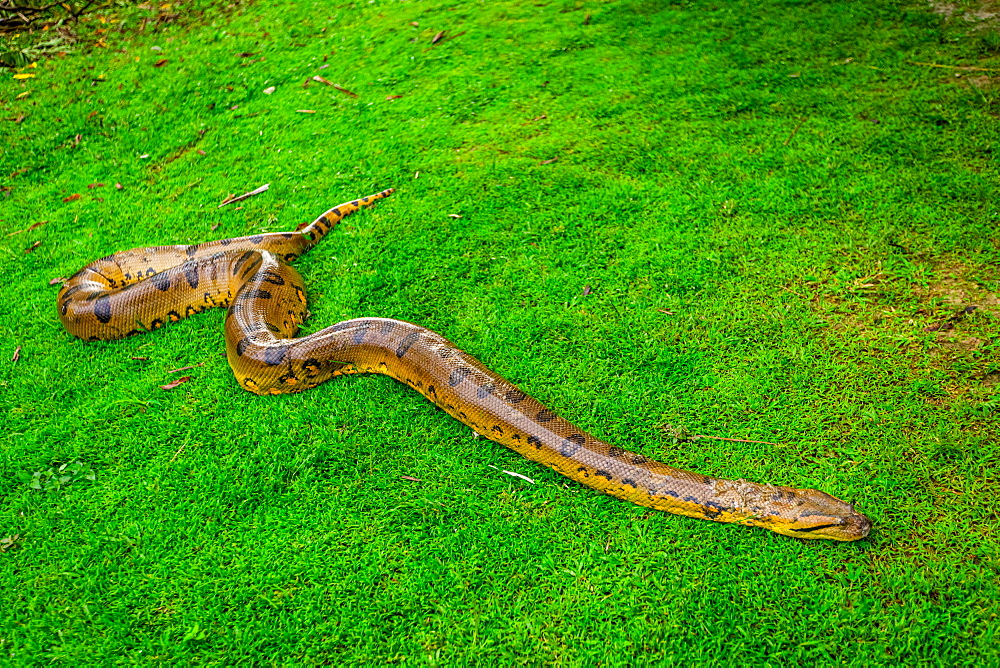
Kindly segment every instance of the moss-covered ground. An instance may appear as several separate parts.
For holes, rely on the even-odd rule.
[[[273,0],[233,6],[168,4],[93,13],[76,28],[92,45],[2,74],[0,119],[0,664],[138,664],[749,665],[999,665],[1000,616],[1000,355],[1000,40],[985,3],[903,3],[880,0],[393,2],[322,3]],[[391,186],[395,196],[347,220],[297,265],[310,289],[310,332],[351,316],[402,318],[439,331],[566,417],[614,443],[701,473],[821,489],[854,503],[876,523],[870,538],[856,543],[805,542],[749,528],[667,515],[602,496],[480,438],[404,386],[379,376],[344,378],[299,395],[256,397],[238,388],[224,359],[221,310],[123,341],[85,344],[64,333],[53,306],[59,279],[114,250],[292,229],[332,206]],[[267,184],[267,192],[219,209],[222,199]],[[750,439],[767,443],[678,438],[678,434]]]

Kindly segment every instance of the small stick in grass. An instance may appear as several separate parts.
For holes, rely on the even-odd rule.
[[[237,202],[250,197],[264,192],[268,190],[270,184],[266,184],[256,189],[241,195],[229,198],[222,202],[217,208],[221,208],[226,205],[232,203]]]
[[[787,146],[791,140],[799,130],[802,126],[808,119],[808,117],[803,117],[791,132],[783,143],[783,145]]]

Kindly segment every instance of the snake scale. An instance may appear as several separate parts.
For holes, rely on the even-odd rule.
[[[559,416],[435,332],[404,321],[373,317],[349,319],[302,338],[294,338],[306,316],[306,298],[301,275],[289,264],[316,244],[344,217],[393,193],[392,189],[336,206],[294,232],[262,234],[199,244],[149,247],[115,253],[90,263],[65,282],[57,298],[60,319],[70,334],[85,340],[111,340],[146,332],[213,307],[226,307],[225,336],[229,363],[240,385],[255,394],[278,394],[304,391],[339,375],[363,373],[385,374],[409,386],[478,433],[591,488],[640,505],[690,517],[763,527],[787,536],[851,541],[866,537],[872,523],[848,504],[823,492],[724,479],[681,470],[599,440]]]

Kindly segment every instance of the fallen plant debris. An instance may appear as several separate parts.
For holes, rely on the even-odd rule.
[[[437,45],[442,44],[448,41],[455,39],[460,36],[465,34],[468,31],[462,31],[453,35],[445,37],[446,31],[441,31],[432,38],[431,47],[432,48]]]
[[[24,249],[24,253],[28,253],[31,252],[37,248],[42,244],[42,240],[38,240],[28,247]]]
[[[186,382],[190,381],[193,378],[190,376],[183,376],[165,385],[161,385],[160,388],[163,390],[171,390]]]
[[[20,534],[13,534],[11,535],[0,539],[0,552],[4,552],[8,551],[14,547],[17,542],[20,538]]]
[[[550,164],[555,162],[558,161],[558,157],[555,157],[550,159],[541,161],[538,163],[541,165]]]
[[[488,466],[495,469],[499,470],[503,473],[515,477],[522,479],[532,484],[535,484],[535,480],[528,477],[522,474],[512,471],[500,469],[496,466],[489,464]]]
[[[17,345],[12,356],[11,360],[12,362],[16,362],[18,361],[20,357],[21,345]]]
[[[21,230],[18,230],[8,234],[7,237],[11,237],[19,234],[33,230],[50,221],[47,220],[43,220],[33,224],[28,227]]]
[[[333,84],[333,87],[337,90],[350,96],[351,97],[356,98],[359,96],[353,92],[342,87],[336,84]]]
[[[318,75],[312,76],[312,80],[332,87],[339,91],[348,95],[354,98],[359,96],[353,92]]]
[[[799,130],[808,119],[808,117],[802,117],[790,133],[783,143],[784,146],[787,146],[792,139],[798,132]]]
[[[226,205],[243,200],[252,196],[263,193],[269,189],[270,184],[266,184],[254,190],[238,196],[231,196],[223,201],[217,208],[221,208]]]
[[[167,373],[175,373],[200,367],[204,365],[204,362],[198,364],[186,366],[168,371]]]
[[[80,199],[82,196],[79,194],[73,194],[63,199],[63,203],[66,203]]]
[[[153,63],[153,67],[158,67],[156,68],[162,67],[168,63],[168,59],[160,59]]]
[[[401,476],[401,479],[404,480],[415,482],[422,482],[422,480],[418,478],[404,475],[405,476]]]
[[[970,305],[965,307],[948,318],[939,322],[924,328],[923,332],[949,331],[953,329],[955,323],[963,319],[965,315],[969,314],[975,311],[978,307],[974,305]]]

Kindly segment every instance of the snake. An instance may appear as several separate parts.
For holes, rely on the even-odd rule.
[[[761,527],[789,537],[854,541],[867,536],[873,523],[848,503],[821,491],[722,478],[680,469],[602,441],[558,415],[438,333],[407,321],[378,317],[352,318],[296,339],[308,311],[303,279],[291,263],[316,245],[341,219],[394,193],[393,188],[341,204],[291,232],[270,232],[197,244],[144,247],[115,253],[90,263],[64,282],[57,297],[58,315],[68,333],[86,341],[115,340],[147,332],[212,308],[226,307],[225,338],[228,361],[240,386],[260,396],[306,391],[334,377],[355,374],[383,374],[400,381],[479,434],[588,487],[638,505],[693,518]]]

